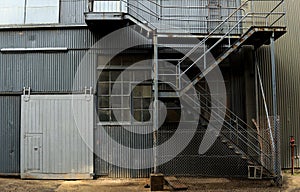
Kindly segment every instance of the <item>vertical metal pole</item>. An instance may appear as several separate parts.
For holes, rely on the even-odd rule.
[[[256,56],[256,52],[254,49],[253,56],[254,60],[255,76],[255,85],[256,101],[256,121],[258,125],[260,125],[259,112],[259,98],[258,93],[259,95],[258,90],[258,72],[256,68],[256,67],[258,64],[257,58]]]
[[[204,53],[204,69],[205,71],[207,67],[207,63],[206,50],[206,42],[204,42],[204,48],[203,46],[204,51],[203,49]]]
[[[158,172],[157,169],[157,149],[156,151],[157,143],[157,139],[158,121],[158,113],[159,115],[158,106],[158,55],[157,36],[157,31],[154,31],[153,38],[153,46],[154,50],[153,59],[153,87],[154,97],[153,116],[153,154],[154,172],[155,174]]]
[[[281,170],[280,151],[280,131],[279,126],[277,122],[277,96],[276,79],[275,52],[275,46],[274,31],[270,39],[270,49],[271,57],[272,77],[272,91],[273,117],[274,115],[273,120],[275,144],[275,159],[274,163],[276,179],[276,183],[277,185],[281,185],[282,183],[281,174]]]

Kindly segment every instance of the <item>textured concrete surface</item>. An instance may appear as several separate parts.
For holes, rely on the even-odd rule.
[[[73,191],[86,192],[92,191],[109,192],[124,192],[137,191],[142,192],[151,190],[143,187],[147,184],[150,184],[150,179],[114,179],[102,178],[95,180],[76,180],[72,181],[56,180],[22,180],[18,178],[0,178],[0,191],[3,192],[11,191],[24,192],[37,192],[41,191],[46,192],[69,192]],[[242,179],[220,178],[201,178],[181,177],[179,180],[189,186],[187,191],[221,191],[219,192],[228,191],[248,191],[255,192],[259,191],[263,192],[268,191],[273,192],[277,191],[300,192],[300,174],[298,173],[293,176],[287,171],[284,175],[284,180],[282,188],[275,187],[270,180],[252,180]],[[169,187],[165,186],[163,191],[171,191]]]

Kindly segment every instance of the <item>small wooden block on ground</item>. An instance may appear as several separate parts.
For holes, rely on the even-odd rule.
[[[182,183],[175,177],[164,177],[165,180],[169,186],[170,186],[175,190],[187,190],[188,188],[188,186]]]

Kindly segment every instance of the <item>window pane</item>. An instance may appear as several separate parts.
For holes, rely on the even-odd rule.
[[[109,83],[99,83],[98,86],[98,95],[108,95],[109,93]]]
[[[111,121],[115,122],[116,121],[122,121],[121,112],[121,110],[119,110],[115,109],[111,111]]]
[[[111,96],[111,107],[114,108],[122,108],[121,103],[121,98],[123,97],[119,96]]]
[[[150,99],[143,99],[142,102],[143,102],[142,105],[143,109],[149,109],[150,104],[152,99],[148,98]]]
[[[130,116],[131,114],[130,109],[125,109],[127,110],[122,110],[123,114],[123,120],[128,122],[129,120],[130,122]]]
[[[133,115],[135,120],[141,122],[142,119],[141,112],[140,110],[136,110],[134,111],[134,115]]]
[[[134,87],[133,91],[132,95],[133,93],[133,97],[141,97],[142,95],[142,86],[137,86],[135,87]]]
[[[130,71],[126,71],[124,77],[123,75],[123,80],[126,81],[131,81],[133,79],[132,76],[132,72]]]
[[[129,89],[130,83],[128,82],[123,82],[123,95],[129,95],[130,91],[129,93]]]
[[[143,86],[143,97],[151,97],[151,91],[152,93],[151,89],[151,86],[147,85],[145,86]]]
[[[142,112],[143,118],[143,122],[147,122],[148,121],[151,119],[151,115],[149,111],[150,110],[143,110]]]
[[[25,24],[38,24],[55,23],[59,23],[59,0],[27,0],[26,13]]]
[[[119,76],[121,72],[122,71],[111,71],[110,74],[111,72],[110,76],[111,75],[110,81],[115,82]],[[121,76],[120,79],[121,81]]]
[[[99,81],[109,81],[109,72],[107,71],[102,71],[100,75],[99,76]]]
[[[123,108],[130,108],[130,97],[128,96],[123,96]]]
[[[8,0],[0,0],[0,25],[19,24],[23,24],[24,22],[24,12],[25,0],[20,1]]]
[[[122,85],[123,84],[119,83],[115,82],[117,83],[111,84],[111,88],[112,92],[111,90],[112,95],[121,95],[122,89],[121,91],[122,87]]]
[[[145,71],[136,71],[134,72],[135,78],[135,80],[140,80],[144,79],[145,75]]]
[[[136,99],[137,98],[133,99],[133,108],[136,109],[141,109],[142,107],[141,99],[138,98]]]
[[[99,108],[109,108],[109,98],[111,97],[105,96],[100,96],[102,97],[98,97],[98,100]]]
[[[100,122],[101,121],[109,121],[110,113],[109,115],[109,110],[98,110],[98,114]]]

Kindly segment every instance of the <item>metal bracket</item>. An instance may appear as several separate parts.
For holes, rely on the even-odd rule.
[[[87,101],[90,101],[92,97],[93,92],[92,94],[92,92],[93,88],[91,87],[87,88],[86,86],[84,89],[84,91],[85,97]]]
[[[23,87],[23,94],[24,98],[23,96],[25,102],[28,102],[30,99],[30,93],[31,89],[32,88],[28,87],[29,88]]]

